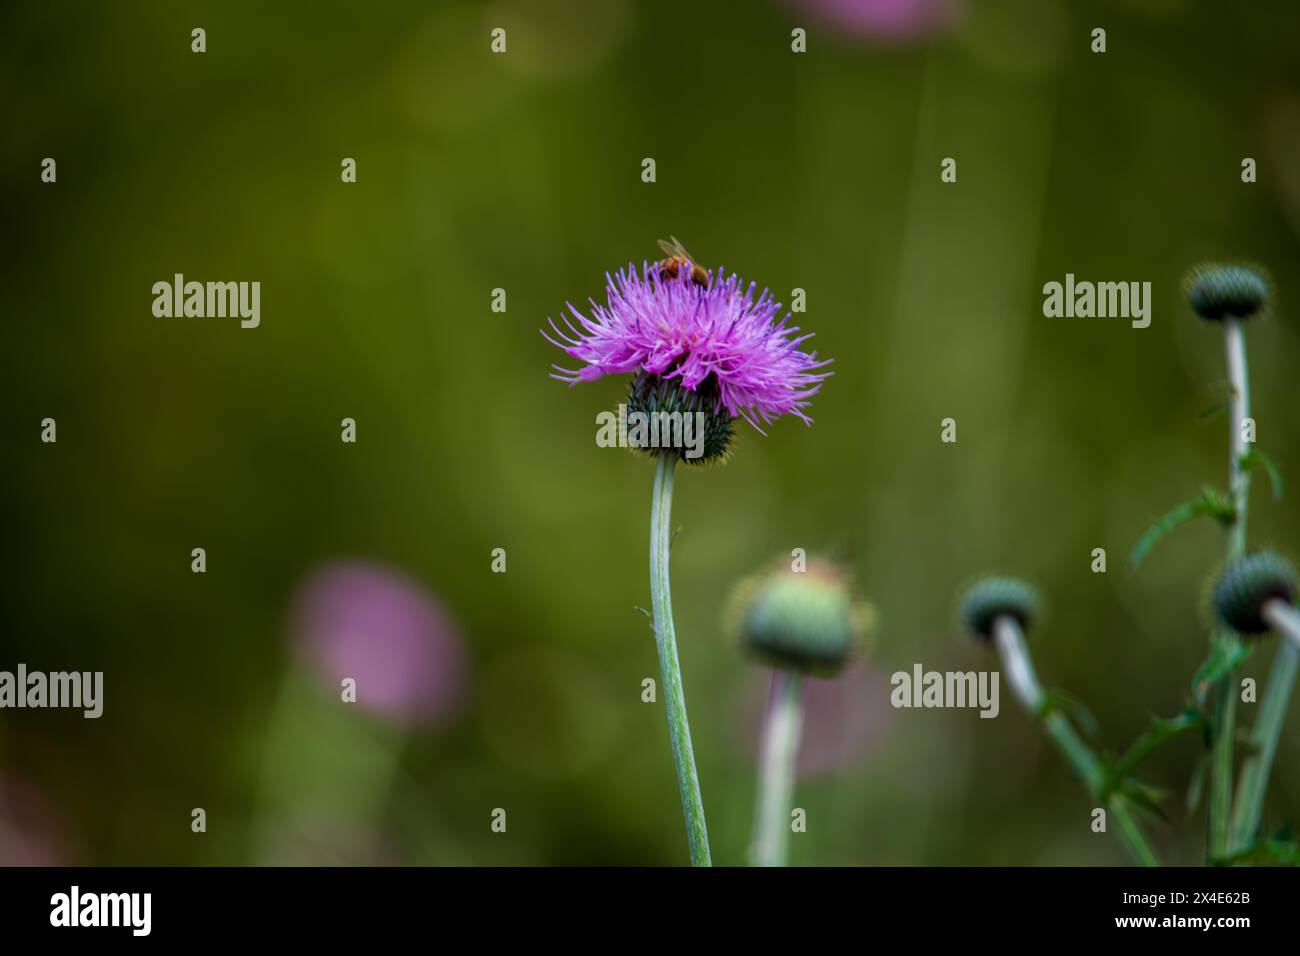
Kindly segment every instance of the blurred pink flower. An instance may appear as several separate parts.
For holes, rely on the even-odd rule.
[[[300,652],[336,694],[344,677],[356,680],[357,706],[402,724],[436,722],[458,711],[466,678],[465,654],[457,628],[447,612],[429,591],[399,571],[362,561],[345,561],[318,568],[301,584],[294,602],[292,633]]]
[[[942,31],[955,20],[960,0],[792,0],[799,8],[840,28],[865,37],[883,41],[904,41],[922,38]]]
[[[883,739],[891,711],[888,701],[888,681],[859,659],[850,664],[834,679],[805,678],[803,682],[803,725],[796,763],[796,775],[802,779],[823,776],[849,767],[877,749]],[[771,682],[771,671],[763,668],[753,684],[747,687],[742,710],[748,754],[756,758],[760,733]]]
[[[66,842],[47,801],[38,788],[23,779],[11,774],[0,773],[0,866],[35,866],[40,867],[72,865]]]

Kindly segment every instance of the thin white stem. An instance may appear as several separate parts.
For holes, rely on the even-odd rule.
[[[1031,715],[1038,716],[1047,697],[1038,679],[1026,646],[1020,624],[1013,618],[1003,614],[994,621],[993,630],[994,642],[1014,692],[1022,705]]]
[[[775,670],[773,676],[769,705],[764,724],[761,748],[760,783],[750,855],[751,863],[756,866],[783,866],[786,860],[791,821],[789,815],[792,798],[795,760],[802,726],[801,675],[790,671]]]
[[[1300,669],[1300,612],[1282,600],[1275,599],[1267,602],[1260,611],[1266,622],[1284,638],[1277,651],[1269,678],[1251,734],[1250,755],[1244,760],[1236,794],[1232,830],[1232,846],[1235,851],[1249,846],[1257,837],[1262,817],[1267,785],[1297,673]]]
[[[1230,565],[1245,554],[1250,480],[1250,473],[1243,465],[1248,450],[1244,425],[1250,414],[1250,394],[1244,334],[1241,320],[1229,316],[1224,318],[1225,360],[1229,382],[1229,425],[1230,431],[1229,482],[1234,511],[1233,521],[1228,530],[1226,558]],[[1207,824],[1207,860],[1213,861],[1225,858],[1232,851],[1232,785],[1237,697],[1235,671],[1229,671],[1217,682],[1214,736],[1212,745],[1210,794]]]
[[[1249,501],[1250,473],[1242,464],[1249,450],[1245,435],[1244,423],[1251,415],[1248,371],[1243,328],[1240,320],[1229,317],[1224,319],[1226,363],[1230,387],[1230,489],[1236,514],[1229,534],[1228,561],[1234,561],[1244,555],[1246,540],[1246,523]]]
[[[1300,647],[1300,610],[1280,599],[1274,599],[1265,603],[1261,611],[1261,615],[1271,628],[1286,638],[1291,645]]]

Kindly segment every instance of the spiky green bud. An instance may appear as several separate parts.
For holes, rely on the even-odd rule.
[[[1262,551],[1241,558],[1227,569],[1216,585],[1213,596],[1213,607],[1219,619],[1237,633],[1248,636],[1260,636],[1271,629],[1261,612],[1269,600],[1281,600],[1288,604],[1294,604],[1297,596],[1295,567],[1287,560],[1274,552]]]
[[[740,583],[732,597],[731,629],[737,632],[742,645],[771,666],[824,676],[836,674],[863,643],[873,618],[870,607],[854,598],[847,576],[834,564],[810,559],[805,570],[796,572],[784,563],[774,569],[760,573]]]
[[[1026,631],[1032,626],[1040,611],[1040,601],[1036,590],[1026,582],[1018,579],[999,577],[988,577],[976,582],[967,589],[961,600],[960,611],[962,621],[970,632],[980,639],[987,640],[992,639],[994,623],[999,617],[1008,616],[1017,621],[1022,629]]]
[[[632,447],[651,454],[674,453],[684,463],[693,465],[723,463],[728,456],[733,434],[734,419],[718,404],[717,384],[710,378],[696,392],[685,389],[674,379],[668,379],[640,370],[632,377],[626,405],[630,423],[634,412],[657,416],[661,413],[701,414],[703,419],[694,419],[689,426],[694,429],[701,420],[703,425],[703,441],[701,449],[698,438],[694,438],[695,449],[686,446],[666,448],[662,447]],[[662,430],[665,426],[682,430],[680,435],[685,436],[686,422],[683,417],[679,426],[671,419],[661,419],[655,424]],[[629,444],[633,443],[634,437],[629,426]],[[690,457],[697,449],[701,453],[695,457]]]
[[[1228,265],[1211,263],[1203,265],[1193,270],[1185,281],[1187,299],[1194,312],[1202,318],[1211,321],[1220,321],[1227,317],[1247,319],[1261,311],[1267,302],[1269,294],[1268,282],[1260,272],[1244,265]]]

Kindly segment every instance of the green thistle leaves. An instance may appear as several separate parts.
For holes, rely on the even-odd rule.
[[[1169,794],[1165,789],[1130,778],[1120,780],[1111,792],[1122,796],[1150,815],[1164,822],[1169,822],[1169,817],[1160,804]]]
[[[1228,858],[1217,861],[1222,865],[1249,864],[1271,864],[1287,866],[1300,866],[1300,846],[1292,832],[1290,824],[1284,826],[1270,838],[1255,843],[1230,855]]]
[[[1212,640],[1212,648],[1210,654],[1193,677],[1191,685],[1196,700],[1200,703],[1204,703],[1209,689],[1226,675],[1236,670],[1251,655],[1251,649],[1234,635],[1228,634],[1216,634]]]
[[[1130,745],[1116,765],[1117,774],[1125,777],[1130,776],[1146,758],[1170,740],[1186,733],[1198,731],[1208,738],[1209,727],[1208,723],[1198,708],[1191,706],[1172,718],[1152,717],[1146,731]]]
[[[1103,797],[1117,795],[1126,799],[1140,809],[1162,820],[1169,820],[1160,804],[1168,795],[1166,790],[1138,780],[1133,774],[1145,759],[1169,741],[1189,733],[1199,732],[1208,740],[1209,725],[1200,711],[1194,706],[1188,706],[1184,711],[1171,718],[1153,716],[1147,729],[1118,759],[1108,758],[1104,759],[1105,787]]]
[[[1263,470],[1269,478],[1275,501],[1283,496],[1283,482],[1281,474],[1274,461],[1266,453],[1253,448],[1239,458],[1240,467],[1244,470]]]
[[[1236,521],[1236,511],[1230,496],[1207,485],[1196,498],[1182,503],[1158,519],[1145,531],[1132,551],[1128,562],[1130,573],[1135,572],[1156,545],[1180,526],[1200,517],[1211,517],[1226,528]],[[1241,469],[1262,471],[1269,477],[1275,499],[1281,499],[1284,490],[1282,476],[1274,461],[1263,451],[1253,448],[1239,458]]]
[[[1229,497],[1216,489],[1206,486],[1198,497],[1179,505],[1155,521],[1140,538],[1129,558],[1129,573],[1135,572],[1143,560],[1158,543],[1179,527],[1198,517],[1211,517],[1226,527],[1236,520],[1236,511]]]
[[[1113,807],[1117,803],[1127,802],[1151,816],[1164,822],[1170,819],[1160,804],[1169,796],[1166,789],[1141,781],[1127,772],[1111,756],[1101,756],[1100,761],[1101,776],[1100,791],[1095,794],[1098,799],[1107,803]]]

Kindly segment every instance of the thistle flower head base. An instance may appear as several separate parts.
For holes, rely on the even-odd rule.
[[[673,418],[681,423],[676,426],[684,436],[688,430],[694,442],[699,442],[698,435],[702,432],[703,440],[693,448],[688,448],[686,442],[667,448],[637,448],[653,454],[666,453],[676,454],[681,462],[696,465],[724,463],[729,455],[734,431],[734,418],[721,409],[716,382],[707,379],[697,391],[686,390],[677,380],[665,378],[640,370],[631,379],[626,405],[629,416],[633,413],[659,417],[668,414],[669,429]],[[688,452],[700,449],[700,454],[693,458]],[[689,423],[682,416],[689,416],[694,416]]]
[[[982,640],[992,640],[995,621],[999,618],[1005,616],[1015,619],[1022,630],[1028,631],[1038,616],[1041,608],[1041,602],[1035,589],[1024,581],[1012,578],[990,577],[977,582],[967,589],[961,601],[960,614],[967,629],[974,635]]]
[[[1248,319],[1265,309],[1269,294],[1268,280],[1256,269],[1243,265],[1208,263],[1194,269],[1185,280],[1185,292],[1192,310],[1200,317],[1208,321],[1222,321],[1228,318]]]
[[[1268,602],[1278,600],[1289,606],[1294,605],[1297,597],[1296,570],[1290,562],[1278,554],[1265,551],[1247,555],[1230,566],[1223,575],[1214,590],[1213,605],[1217,617],[1235,632],[1243,636],[1257,637],[1269,632],[1272,628],[1264,612]]]

